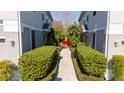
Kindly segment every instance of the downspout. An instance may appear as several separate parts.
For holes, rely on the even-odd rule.
[[[109,48],[108,50],[109,42],[109,30],[110,18],[110,11],[108,11],[107,23],[106,36],[106,44],[105,51],[105,55],[108,59],[108,52]]]
[[[108,55],[109,51],[108,53],[109,48],[108,50],[109,44],[109,31],[110,19],[110,11],[108,11],[107,18],[107,24],[106,35],[106,39],[105,52],[105,57],[108,58]],[[111,79],[110,75],[111,75],[108,68],[108,65],[107,65],[105,78],[107,79],[105,80],[110,80]],[[110,60],[107,60],[107,64],[109,61]]]
[[[21,26],[20,15],[20,11],[17,11],[17,15],[18,25],[18,34],[19,46],[19,56],[23,55],[22,54],[22,35]]]

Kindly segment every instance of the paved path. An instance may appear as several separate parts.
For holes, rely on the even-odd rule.
[[[61,58],[62,57],[59,64],[58,73],[55,79],[55,81],[77,81],[76,75],[74,69],[71,57],[71,53],[69,49],[67,48],[64,49],[63,48],[61,52],[60,53]]]

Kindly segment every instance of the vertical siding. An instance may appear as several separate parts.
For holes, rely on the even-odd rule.
[[[37,31],[35,33],[35,38],[36,36],[35,41],[36,47],[40,47],[41,45],[45,45],[44,44],[43,32]]]
[[[32,38],[31,31],[35,31],[35,47],[39,47],[47,43],[45,42],[44,37],[47,37],[47,35],[45,35],[42,28],[45,21],[48,19],[48,20],[51,24],[51,21],[50,21],[48,16],[46,12],[44,11],[34,11],[36,12],[30,11],[22,11],[20,12],[21,24],[21,28],[27,27],[28,28],[31,30],[29,31],[28,29],[26,30],[25,31],[22,29],[22,46],[23,44],[22,48],[23,46],[22,50],[23,48],[23,53],[32,49]],[[42,20],[42,14],[44,14],[44,20]],[[44,32],[47,34],[48,31]],[[28,41],[28,46],[27,44]]]
[[[105,48],[106,34],[105,35],[104,30],[98,30],[100,31],[96,31],[96,49],[105,54]]]
[[[21,23],[24,23],[31,26],[38,28],[42,30],[43,21],[42,20],[42,13],[44,12],[40,11],[35,11],[37,12],[29,11],[20,11]]]
[[[23,27],[25,28],[23,28],[22,37],[22,51],[23,53],[32,49],[31,43],[32,45],[31,40],[32,42],[31,37],[31,35],[30,37],[31,33],[30,28]]]
[[[107,21],[107,16],[108,12],[106,11],[97,11],[95,16],[93,16],[93,11],[88,11],[85,15],[81,21],[83,21],[83,24],[85,24],[89,27],[88,28],[87,32],[91,32],[88,34],[88,40],[87,44],[92,47],[93,47],[93,33],[95,32],[96,33],[95,42],[95,48],[100,51],[100,52],[105,53],[105,44],[106,40],[105,42],[106,37],[106,33]],[[89,17],[89,21],[87,21],[87,15]]]

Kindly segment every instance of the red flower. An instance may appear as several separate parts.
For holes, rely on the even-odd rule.
[[[72,45],[71,44],[71,41],[69,40],[64,40],[63,43],[64,44],[68,46]]]

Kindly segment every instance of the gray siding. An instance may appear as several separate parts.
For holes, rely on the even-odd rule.
[[[95,49],[99,50],[100,52],[105,53],[105,49],[106,35],[107,21],[107,16],[108,12],[106,11],[96,11],[96,15],[94,17],[93,15],[93,11],[88,11],[82,19],[81,21],[84,21],[79,23],[81,24],[82,23],[86,25],[87,25],[88,29],[87,32],[91,32],[88,34],[88,38],[87,45],[88,45],[92,47],[93,47],[93,33],[95,33]],[[87,21],[87,17],[88,15],[88,19]]]
[[[31,39],[31,35],[30,28],[23,27],[25,28],[23,28],[22,37],[22,51],[23,53],[32,49],[31,43],[32,44],[31,42],[32,40]]]
[[[42,14],[46,12],[40,11],[34,11],[36,12],[30,11],[21,11],[20,14],[21,22],[21,26],[22,30],[21,28],[22,34],[22,45],[23,53],[32,49],[32,31],[35,31],[35,47],[38,47],[44,45],[43,32],[41,31],[43,31],[42,27],[44,23],[44,21],[42,19]],[[24,29],[26,30],[22,29],[25,27],[30,29]],[[44,16],[46,16],[45,14]]]
[[[106,37],[106,33],[105,35],[104,30],[98,30],[100,31],[96,31],[96,46],[95,44],[96,47],[94,48],[105,54],[105,47]]]
[[[93,32],[93,31],[101,29],[106,28],[107,24],[107,16],[108,12],[106,11],[97,11],[95,16],[93,16],[93,11],[90,11],[86,13],[84,18],[82,20],[84,25],[85,23],[87,25],[89,29],[88,28],[88,32]],[[87,15],[89,17],[89,21],[87,21]]]
[[[36,46],[36,47],[40,47],[40,46],[45,44],[44,41],[44,39],[43,32],[37,31],[35,33],[35,38],[36,36],[35,40],[36,44],[35,42]]]
[[[22,23],[24,23],[37,28],[42,29],[43,22],[42,19],[42,13],[44,12],[38,11],[34,12],[30,11],[20,11],[21,24]]]

